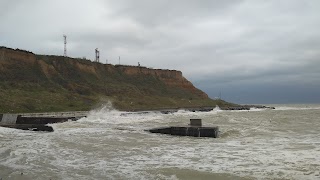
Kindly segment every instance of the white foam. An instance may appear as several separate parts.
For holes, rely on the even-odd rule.
[[[249,111],[263,111],[267,109],[263,108],[255,108],[253,107],[252,109],[251,107]]]
[[[275,110],[279,110],[283,111],[290,110],[319,110],[320,108],[320,106],[316,105],[308,105],[302,106],[304,105],[301,105],[297,106],[283,106],[275,107]]]
[[[216,107],[212,110],[215,111],[220,111],[221,110],[219,106],[217,104]]]
[[[213,173],[224,173],[245,176],[252,176],[256,179],[315,179],[320,176],[319,170],[320,164],[320,135],[304,133],[297,138],[294,131],[287,133],[287,125],[277,120],[277,132],[266,116],[273,111],[252,113],[231,113],[217,109],[210,112],[195,112],[181,111],[171,114],[163,114],[151,112],[142,114],[138,113],[122,112],[108,108],[101,108],[91,112],[88,117],[75,121],[52,125],[55,131],[51,133],[42,133],[3,128],[0,127],[0,165],[17,170],[33,169],[33,173],[43,179],[40,174],[52,173],[61,179],[104,179],[176,179],[173,174],[166,175],[156,170],[163,168],[174,168]],[[191,116],[203,119],[209,123],[219,122],[222,137],[217,139],[207,138],[177,137],[165,135],[151,134],[142,130],[165,125],[172,123],[183,125]],[[281,112],[275,112],[280,118]]]
[[[205,111],[203,112],[198,111],[194,112],[186,110],[178,110],[178,111],[171,114],[167,114],[170,116],[179,117],[183,118],[187,117],[187,119],[196,118],[198,118],[202,116],[210,116],[214,114],[216,114],[220,112],[224,112],[218,107],[214,108],[213,110],[206,112]]]

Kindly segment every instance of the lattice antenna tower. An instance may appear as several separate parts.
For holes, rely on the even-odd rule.
[[[95,61],[98,62],[99,62],[100,52],[97,47],[95,50]]]
[[[64,41],[64,57],[68,56],[67,55],[67,36],[65,35],[63,35]]]

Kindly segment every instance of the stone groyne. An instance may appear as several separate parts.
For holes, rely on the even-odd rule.
[[[4,127],[13,128],[24,130],[41,131],[46,131],[50,132],[54,131],[52,127],[47,125],[49,124],[66,122],[67,121],[74,121],[87,116],[88,112],[86,111],[79,111],[77,112],[66,112],[44,113],[37,113],[15,114],[0,114],[0,126]]]

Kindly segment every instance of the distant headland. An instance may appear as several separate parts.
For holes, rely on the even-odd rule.
[[[181,71],[162,69],[155,69],[139,66],[117,65],[105,64],[84,59],[61,56],[45,55],[38,55],[29,51],[4,47],[0,47],[0,113],[44,112],[65,111],[86,111],[101,105],[106,102],[111,101],[116,109],[129,111],[144,110],[188,108],[214,107],[217,105],[221,107],[227,107],[235,105],[221,100],[213,100],[209,98],[207,94],[193,86],[193,84],[184,77]]]

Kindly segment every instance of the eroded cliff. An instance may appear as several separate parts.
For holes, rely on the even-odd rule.
[[[89,61],[89,60],[58,56],[39,55],[23,50],[0,47],[0,109],[2,112],[11,111],[44,111],[67,110],[87,110],[104,101],[111,100],[117,108],[126,110],[168,108],[190,107],[213,106],[216,102],[208,98],[207,94],[193,86],[192,83],[182,76],[182,72],[174,70],[151,69],[146,67],[103,64]]]
[[[173,70],[153,69],[148,68],[144,67],[130,66],[121,66],[119,65],[115,67],[130,76],[153,76],[158,78],[162,81],[167,85],[185,89],[200,97],[205,99],[208,98],[208,95],[202,91],[198,89],[189,81],[184,77],[183,76],[181,71]]]

